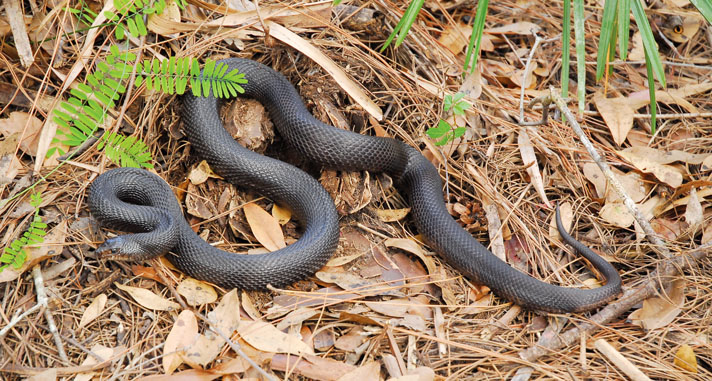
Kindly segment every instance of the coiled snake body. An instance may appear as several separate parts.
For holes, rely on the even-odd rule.
[[[265,255],[236,255],[212,247],[192,231],[168,185],[158,177],[146,171],[126,168],[111,170],[98,177],[91,185],[88,201],[92,213],[106,226],[137,233],[110,238],[96,251],[110,258],[144,258],[172,251],[168,258],[181,270],[190,275],[229,288],[264,290],[268,284],[281,287],[312,275],[328,261],[339,242],[338,218],[331,198],[315,179],[286,163],[254,153],[236,143],[224,128],[219,116],[217,98],[185,95],[183,108],[184,132],[199,156],[205,158],[216,172],[232,183],[249,188],[291,207],[295,216],[304,224],[304,233],[297,242],[280,250]],[[393,139],[360,135],[324,124],[312,116],[289,81],[271,68],[250,60],[233,58],[223,60],[230,69],[238,68],[248,80],[243,97],[256,99],[264,105],[283,138],[309,159],[329,168],[386,172],[393,176],[409,198],[416,227],[428,244],[452,266],[474,281],[487,285],[498,295],[527,308],[551,312],[569,312],[590,310],[614,298],[620,292],[621,278],[611,265],[565,232],[557,215],[557,226],[564,239],[586,257],[607,278],[606,286],[588,290],[560,287],[545,283],[516,270],[497,258],[468,233],[449,215],[443,199],[441,178],[435,167],[414,148]]]

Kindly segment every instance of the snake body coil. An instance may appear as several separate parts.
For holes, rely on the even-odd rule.
[[[212,247],[195,234],[183,217],[181,208],[165,182],[146,171],[131,169],[116,169],[103,174],[92,183],[88,200],[91,212],[107,226],[140,233],[110,239],[97,250],[110,256],[124,258],[140,253],[150,255],[170,249],[169,259],[181,270],[192,276],[229,288],[264,289],[268,284],[281,287],[312,275],[330,258],[338,242],[338,219],[332,200],[324,189],[309,175],[285,163],[249,151],[234,141],[224,128],[219,116],[217,98],[185,95],[183,117],[186,136],[200,156],[206,159],[215,171],[232,183],[255,190],[266,196],[290,206],[305,228],[303,235],[297,242],[283,249],[264,255],[235,255]],[[452,266],[474,281],[487,285],[498,295],[527,308],[551,312],[585,311],[605,303],[620,293],[621,278],[611,265],[566,233],[560,223],[557,209],[557,226],[563,238],[589,260],[608,280],[605,286],[588,290],[560,287],[545,283],[516,270],[497,258],[468,233],[449,215],[443,199],[441,178],[435,167],[415,149],[394,139],[366,136],[329,126],[313,117],[290,82],[269,67],[250,60],[233,58],[223,60],[231,69],[238,68],[248,80],[243,97],[256,99],[264,105],[283,138],[309,159],[329,168],[386,172],[393,176],[409,198],[416,227],[428,244]]]

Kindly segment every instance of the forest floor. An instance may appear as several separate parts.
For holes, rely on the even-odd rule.
[[[578,75],[572,46],[569,104],[585,133],[659,239],[652,242],[608,182],[574,130],[557,115],[540,125],[522,125],[542,119],[541,105],[519,112],[529,101],[561,87],[562,2],[505,0],[490,2],[480,58],[474,74],[462,73],[476,2],[468,0],[428,1],[401,46],[379,50],[407,6],[387,0],[353,1],[345,4],[263,1],[228,1],[229,8],[198,0],[148,20],[148,36],[131,39],[130,50],[146,59],[185,56],[217,59],[240,56],[257,60],[284,74],[293,83],[314,115],[327,123],[364,134],[391,137],[418,148],[441,170],[449,211],[465,229],[516,268],[546,282],[569,287],[589,288],[601,286],[590,265],[561,241],[553,223],[554,205],[561,205],[564,222],[571,234],[612,263],[623,277],[624,295],[604,308],[584,313],[544,314],[519,308],[459,274],[419,239],[407,203],[387,175],[324,170],[306,162],[275,133],[261,104],[238,99],[221,109],[227,129],[251,148],[294,164],[317,177],[335,200],[340,216],[341,241],[332,260],[314,276],[289,287],[268,292],[229,291],[185,276],[164,259],[142,263],[107,261],[96,257],[93,249],[116,232],[98,228],[85,205],[87,187],[102,172],[116,166],[96,144],[59,166],[56,158],[42,159],[56,128],[51,111],[106,57],[110,45],[127,46],[115,39],[112,25],[86,29],[63,9],[65,2],[8,1],[0,11],[0,246],[7,247],[25,232],[36,215],[47,224],[44,243],[26,249],[28,260],[19,270],[9,267],[0,273],[0,379],[146,379],[237,380],[284,379],[346,380],[651,379],[712,380],[712,259],[699,247],[712,240],[712,178],[712,29],[686,1],[664,1],[647,11],[664,63],[667,87],[657,87],[658,129],[652,133],[644,53],[634,22],[627,62],[613,62],[609,75],[595,82],[597,44],[603,10],[596,1],[585,6],[586,89],[581,112],[576,101]],[[299,240],[300,226],[285,207],[221,180],[192,151],[182,132],[180,97],[138,87],[121,96],[101,127],[145,142],[155,171],[172,186],[197,234],[219,249],[255,255]],[[442,120],[465,129],[465,135],[441,147],[425,133]],[[458,91],[471,106],[457,116],[443,104]],[[25,28],[14,29],[6,19],[23,14]],[[89,0],[85,5],[100,15],[103,3]],[[32,191],[16,196],[36,182]]]

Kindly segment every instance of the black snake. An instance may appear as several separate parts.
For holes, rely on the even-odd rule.
[[[304,233],[297,242],[282,249],[265,255],[236,255],[212,247],[193,232],[183,216],[181,207],[168,186],[163,180],[147,171],[127,168],[115,169],[102,174],[91,185],[88,201],[91,212],[106,226],[136,233],[108,239],[97,251],[110,258],[127,259],[143,259],[171,251],[169,258],[178,268],[191,276],[229,288],[263,290],[269,285],[282,287],[311,276],[327,262],[336,248],[339,238],[338,217],[331,198],[315,179],[286,163],[254,153],[236,143],[224,128],[218,113],[218,100],[214,97],[197,97],[185,94],[182,114],[185,134],[200,157],[205,158],[216,172],[235,185],[252,189],[274,200],[288,205],[304,226]],[[498,295],[527,308],[551,312],[585,311],[604,304],[620,293],[621,281],[615,268],[564,231],[557,214],[557,226],[563,238],[593,264],[608,281],[604,286],[586,290],[550,285],[518,271],[496,257],[461,227],[448,213],[443,199],[441,178],[435,167],[415,149],[394,139],[368,136],[338,129],[320,122],[307,110],[295,88],[278,72],[251,60],[232,58],[223,60],[231,70],[237,68],[248,80],[243,97],[256,99],[264,105],[282,137],[310,160],[328,168],[385,172],[393,176],[410,201],[415,225],[428,244],[452,266],[474,281],[488,286]]]

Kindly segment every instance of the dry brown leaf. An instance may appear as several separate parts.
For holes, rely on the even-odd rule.
[[[280,225],[284,225],[291,220],[291,210],[287,208],[281,206],[277,203],[274,203],[272,209],[272,216],[277,220]]]
[[[31,156],[36,156],[40,134],[43,123],[37,117],[25,112],[16,111],[10,113],[9,117],[4,119],[0,119],[0,133],[6,137],[14,134],[18,134],[23,137],[20,143],[20,149],[25,153]]]
[[[596,107],[607,125],[616,144],[621,145],[625,140],[629,132],[633,126],[633,119],[636,110],[628,103],[628,99],[624,97],[611,98],[607,98],[600,90],[594,94],[593,100]]]
[[[560,215],[564,229],[568,232],[570,232],[573,220],[573,210],[570,202],[565,202],[560,204],[559,205]],[[553,240],[561,242],[562,239],[558,231],[556,223],[556,217],[555,213],[552,213],[552,217],[550,221],[549,228],[549,237]]]
[[[698,365],[696,356],[694,350],[688,345],[684,343],[677,351],[675,355],[674,362],[675,365],[685,370],[690,372],[697,373],[697,369]]]
[[[187,303],[192,306],[197,306],[213,302],[217,300],[217,294],[213,286],[209,284],[193,278],[185,278],[177,287],[177,292],[184,297]]]
[[[330,74],[338,85],[362,107],[372,116],[380,122],[383,118],[383,114],[381,108],[367,96],[362,87],[355,82],[333,61],[317,48],[308,41],[283,26],[271,21],[267,21],[264,26],[269,29],[270,36],[275,38],[294,48],[313,60],[323,68],[326,72]]]
[[[533,23],[524,21],[525,22],[517,22],[510,24],[498,27],[493,28],[485,29],[485,33],[494,34],[520,34],[529,36],[540,31],[541,27]]]
[[[678,279],[673,282],[669,295],[669,298],[665,296],[649,298],[643,301],[643,307],[631,313],[629,316],[633,323],[642,327],[647,330],[651,330],[663,327],[672,322],[677,315],[682,311],[682,307],[684,303],[684,291],[686,283],[685,279]]]
[[[448,23],[438,40],[438,41],[455,55],[461,53],[468,44],[470,36],[472,33],[472,27],[468,25],[459,22],[457,23]]]
[[[168,300],[146,289],[123,285],[114,281],[115,286],[129,294],[138,304],[148,309],[166,311],[176,310],[180,307],[179,304]]]
[[[15,151],[17,146],[17,142],[19,138],[19,134],[14,134],[14,135],[7,137],[2,141],[0,141],[0,186],[10,183],[18,175],[19,171],[22,167],[21,163],[15,155]]]
[[[198,336],[194,344],[182,355],[182,359],[193,367],[203,367],[214,360],[220,353],[226,343],[222,337],[211,330],[207,330],[204,334]],[[228,337],[231,337],[239,323],[239,307],[240,305],[237,294],[237,290],[233,289],[222,297],[218,305],[208,315],[212,328],[218,330]]]
[[[327,283],[332,283],[337,285],[344,290],[354,292],[363,295],[372,295],[375,293],[381,295],[390,295],[399,296],[403,294],[396,290],[391,289],[389,285],[376,280],[369,279],[365,279],[353,272],[339,272],[319,271],[314,275],[320,280]]]
[[[24,379],[24,381],[55,381],[57,378],[57,369],[51,368],[33,375],[33,376]]]
[[[353,381],[376,380],[380,380],[380,371],[381,365],[375,361],[371,361],[338,378],[337,381]]]
[[[237,330],[243,340],[255,348],[262,351],[277,353],[286,353],[298,355],[303,354],[314,354],[313,349],[296,336],[282,332],[272,325],[268,323],[260,321],[251,321],[241,320]]]
[[[279,223],[275,218],[258,205],[254,203],[249,203],[244,205],[243,209],[248,223],[256,239],[266,248],[271,251],[275,251],[285,247],[286,245],[283,233]]]
[[[623,158],[639,170],[645,173],[650,173],[663,182],[674,188],[679,187],[682,183],[682,174],[674,167],[666,164],[664,159],[660,159],[666,156],[671,156],[671,152],[660,151],[652,148],[638,147],[631,147],[616,152]],[[700,158],[700,162],[704,159],[705,158]]]
[[[213,172],[206,160],[202,160],[199,164],[190,171],[188,178],[193,185],[199,185],[205,182],[208,178],[212,178],[221,179],[221,177]]]
[[[356,259],[362,256],[363,254],[362,252],[358,252],[360,253],[345,256],[337,257],[335,257],[329,260],[326,265],[327,266],[335,267],[336,266],[341,266],[351,262]]]
[[[91,352],[95,354],[104,359],[112,359],[117,356],[121,353],[126,351],[126,348],[122,346],[114,347],[116,348],[107,347],[100,344],[96,344],[90,348]],[[74,379],[74,381],[88,381],[93,379],[95,375],[95,372],[85,372],[77,375]],[[86,367],[98,364],[99,362],[95,357],[91,356],[87,356],[81,364],[81,366]]]
[[[178,316],[165,340],[163,351],[164,355],[162,361],[163,369],[166,374],[172,374],[183,362],[182,356],[191,345],[195,343],[198,338],[198,325],[196,316],[191,310],[184,310]]]
[[[583,165],[583,172],[586,179],[590,181],[594,186],[596,190],[596,194],[598,198],[604,198],[606,194],[607,186],[607,182],[605,177],[600,169],[596,163],[588,162]]]
[[[271,357],[270,369],[274,370],[288,372],[295,374],[300,375],[309,379],[320,381],[335,381],[341,376],[355,369],[355,366],[329,358],[324,358],[317,356],[307,355],[299,356],[278,354]]]
[[[107,295],[102,293],[94,298],[94,299],[86,309],[83,314],[79,324],[77,328],[80,329],[84,327],[97,318],[103,311],[105,306],[108,299]]]
[[[166,21],[171,21],[175,23],[180,23],[181,17],[180,9],[176,1],[168,0],[166,2],[166,6],[162,13],[153,13],[148,16],[146,28],[150,31],[164,36],[173,37],[178,31],[173,30]]]
[[[376,213],[380,220],[384,222],[394,222],[402,220],[410,211],[410,208],[403,208],[401,209],[376,209]]]
[[[547,198],[541,174],[539,170],[538,162],[536,158],[535,153],[527,132],[526,129],[521,129],[518,135],[518,145],[521,157],[527,172],[530,176],[530,180],[542,200],[547,207],[551,208],[551,204]]]
[[[346,334],[339,337],[335,340],[334,345],[335,348],[348,352],[352,352],[356,350],[362,344],[368,339],[369,335],[362,326],[353,326]]]
[[[610,224],[618,227],[623,228],[627,227],[634,223],[634,217],[623,203],[619,202],[612,203],[607,203],[603,206],[599,212],[599,216],[605,221]]]
[[[0,272],[0,283],[17,279],[23,272],[29,269],[42,260],[61,253],[63,247],[67,236],[67,220],[64,220],[54,227],[44,238],[44,243],[27,246],[25,249],[27,256],[25,263],[18,270],[11,266]]]
[[[213,214],[210,207],[208,205],[208,201],[200,196],[199,195],[196,187],[190,183],[188,185],[188,191],[185,199],[186,209],[187,213],[193,216],[206,220],[212,218]]]
[[[365,305],[375,312],[391,317],[404,317],[406,314],[410,306],[410,300],[401,298],[399,299],[395,299],[384,301],[364,302]]]
[[[703,214],[704,209],[701,204],[697,194],[696,188],[692,187],[690,191],[690,196],[687,205],[685,213],[685,220],[693,233],[696,233],[698,229],[701,225],[704,219]]]

